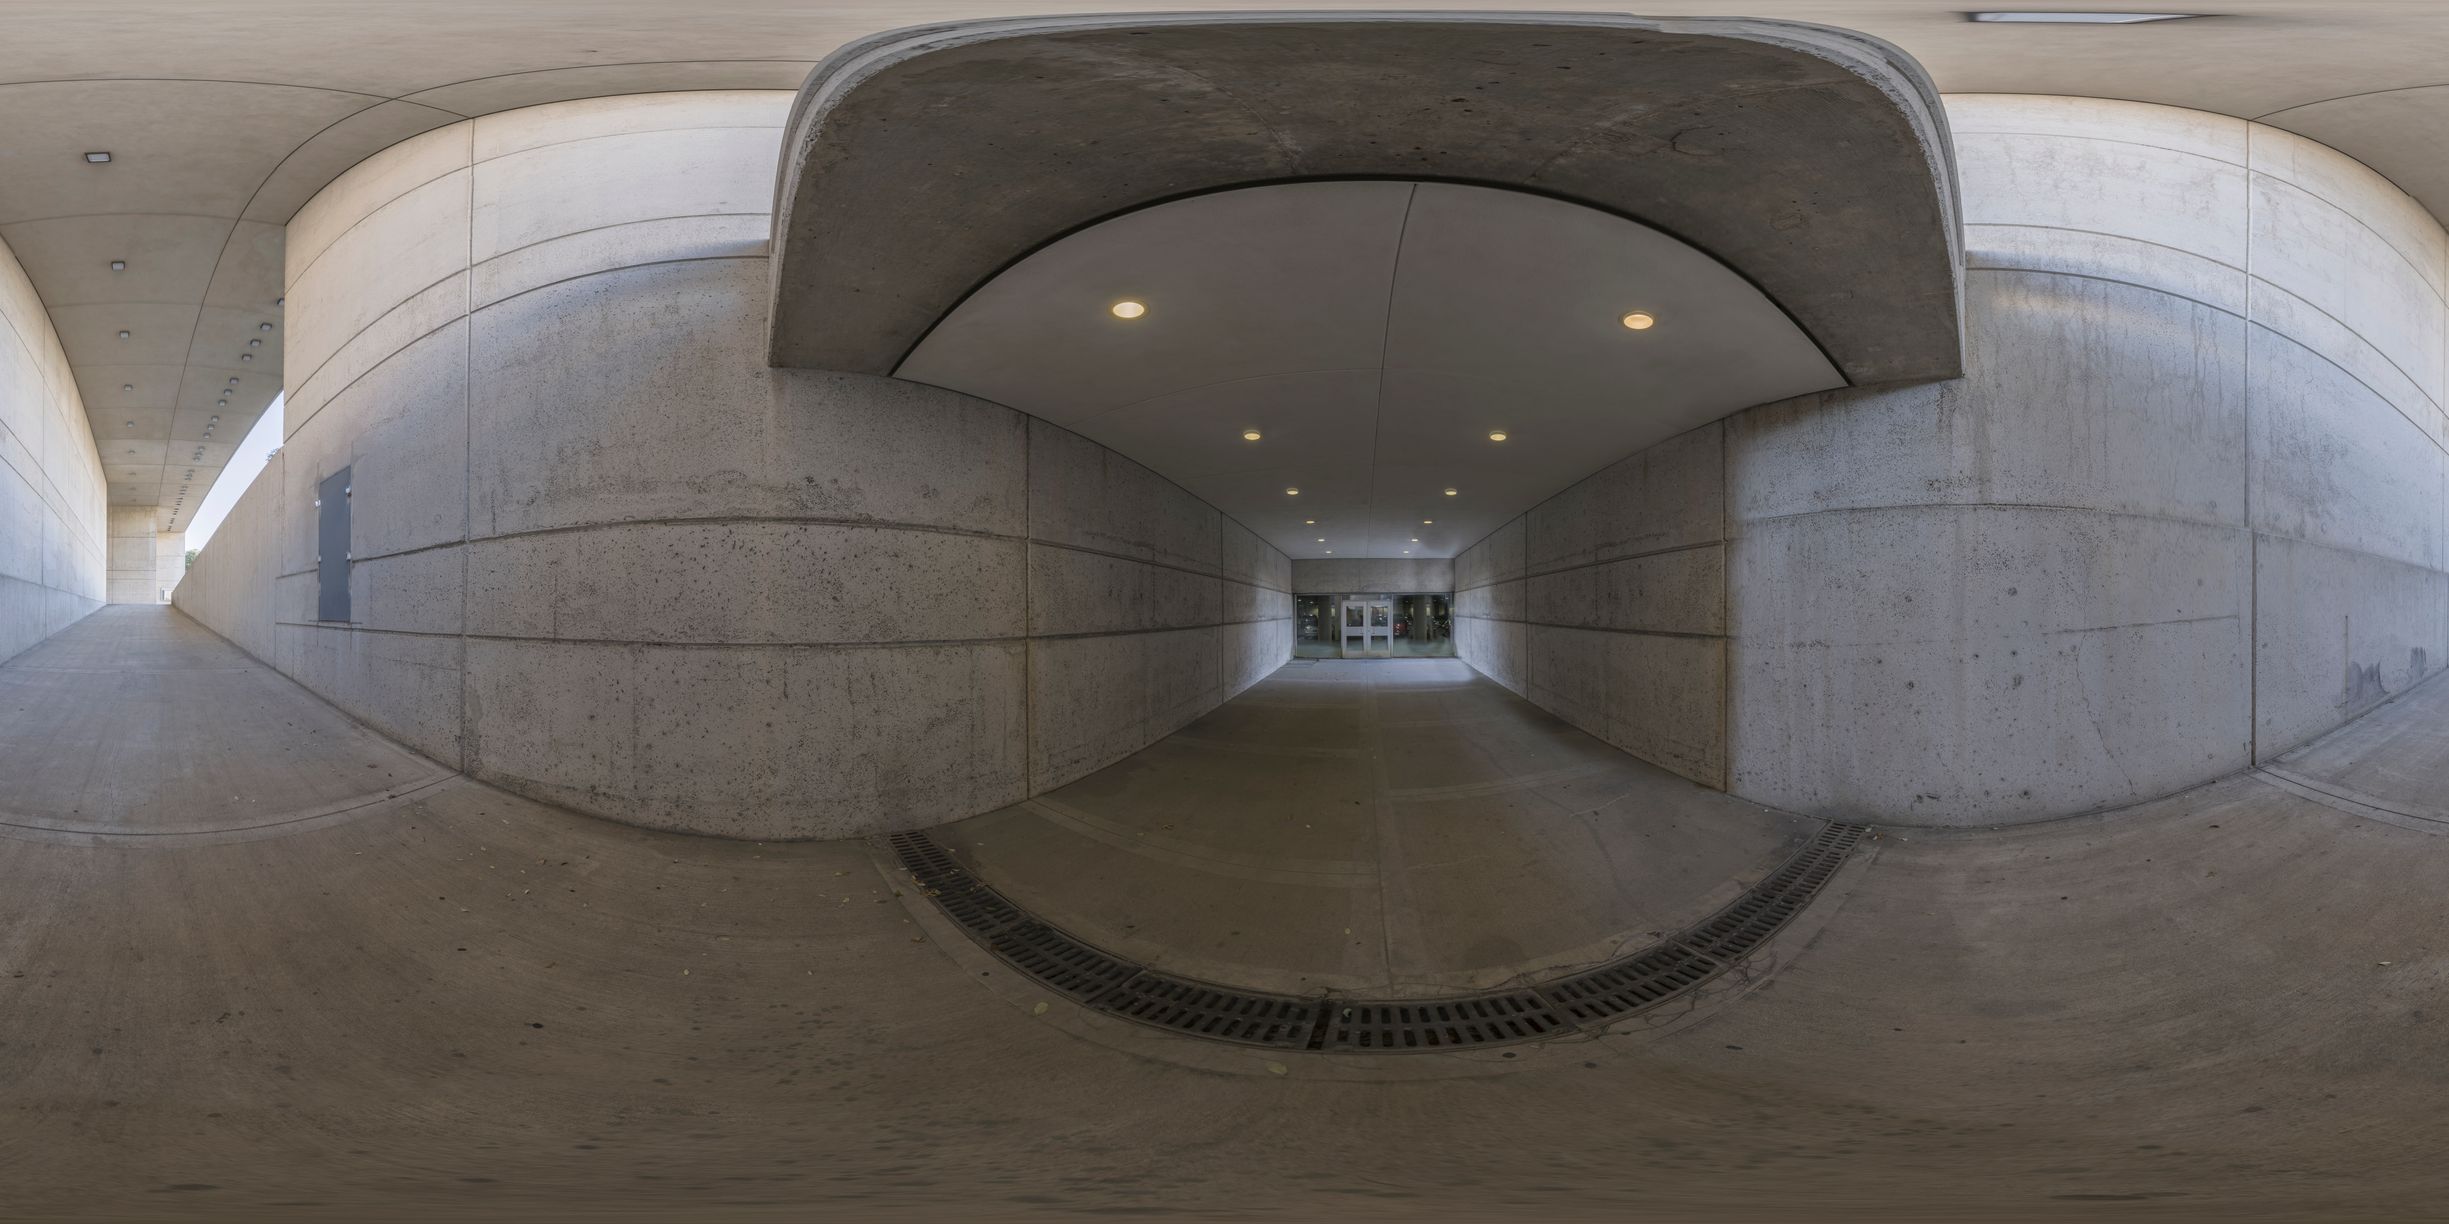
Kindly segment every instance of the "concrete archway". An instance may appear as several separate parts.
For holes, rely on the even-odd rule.
[[[1883,41],[1803,23],[1546,14],[1198,15],[966,21],[890,32],[848,46],[814,70],[792,113],[777,191],[770,359],[775,365],[886,374],[972,289],[1045,243],[1090,223],[1160,201],[1237,186],[1316,178],[1440,179],[1537,191],[1638,219],[1718,257],[1779,303],[1855,386],[1959,374],[1961,253],[1954,173],[1936,93],[1919,68]]]

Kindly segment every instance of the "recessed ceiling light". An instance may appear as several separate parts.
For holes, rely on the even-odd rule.
[[[2192,18],[2202,14],[2081,11],[1977,11],[1966,14],[1971,21],[1990,23],[2093,24],[2117,25],[2145,23]]]
[[[104,164],[112,161],[112,154],[107,151],[89,151],[83,154],[85,162],[96,164]]]
[[[251,362],[253,359],[253,355],[251,354],[241,354],[239,359],[243,362]]]
[[[1123,300],[1113,304],[1109,309],[1115,317],[1127,320],[1141,318],[1147,311],[1145,304],[1135,300]]]
[[[1312,519],[1304,519],[1305,525],[1315,525],[1316,520]]]
[[[1401,551],[1403,555],[1409,555],[1411,550],[1406,549]]]
[[[1259,430],[1253,429],[1249,429],[1242,432],[1241,436],[1245,441],[1254,442],[1261,440],[1262,434]]]
[[[1409,540],[1414,543],[1420,542],[1419,538],[1414,537]]]
[[[1450,487],[1443,491],[1445,496],[1453,497],[1458,495],[1458,489]]]
[[[134,426],[134,422],[132,420],[124,423],[125,426],[131,428]]]
[[[285,305],[285,297],[279,297],[281,298],[276,298],[275,303],[276,309]]]
[[[1501,443],[1507,441],[1509,436],[1505,431],[1493,431],[1488,434],[1489,441]]]
[[[1433,520],[1431,519],[1422,519],[1422,525],[1433,525]]]
[[[251,338],[248,343],[250,348],[260,347],[262,341],[258,338]]]
[[[268,332],[274,330],[274,325],[269,322],[259,323],[259,331]]]
[[[127,265],[124,260],[112,260],[109,265],[112,271],[117,272],[126,270]]]
[[[1325,555],[1333,555],[1333,550],[1325,550]]]
[[[1322,543],[1326,542],[1325,537],[1317,538],[1316,542]]]
[[[237,386],[241,380],[237,377],[232,377],[227,380],[229,386]]]
[[[1632,330],[1646,330],[1654,326],[1655,318],[1650,313],[1636,311],[1624,315],[1621,321],[1623,326]]]
[[[135,389],[133,384],[123,384],[122,392],[131,392]]]
[[[1286,495],[1298,495],[1300,491],[1297,487],[1287,487],[1285,490]]]
[[[117,334],[119,339],[124,340],[130,339],[132,334],[129,330],[121,329]]]

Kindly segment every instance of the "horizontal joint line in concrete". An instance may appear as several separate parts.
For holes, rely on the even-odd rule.
[[[603,140],[621,139],[641,135],[718,131],[764,131],[783,132],[781,124],[705,124],[673,127],[656,127],[632,129],[559,139],[526,146],[471,161],[469,168],[476,168],[538,150]],[[477,116],[476,122],[493,116]],[[676,92],[730,92],[726,91],[691,91]],[[752,92],[781,92],[770,90],[757,90]]]
[[[452,548],[531,537],[608,531],[637,526],[714,526],[784,524],[946,535],[1030,545],[1111,558],[1185,573],[1277,593],[1289,592],[1226,574],[1032,537],[938,525],[822,516],[754,515],[727,515],[719,516],[627,519],[598,523],[565,525],[458,538],[389,552],[350,557],[351,562],[371,562]],[[312,568],[282,572],[275,577],[293,577],[317,573]]]
[[[367,222],[410,194],[462,172],[472,172],[472,164],[463,161],[429,178],[404,187],[397,193],[370,207],[312,255],[293,277],[285,277],[286,287],[293,287],[298,280],[309,274],[325,255]],[[448,124],[420,135],[430,135],[435,131],[444,131],[458,124]]]
[[[592,271],[537,284],[487,302],[467,313],[470,318],[535,292],[600,276],[614,275],[638,269],[700,263],[769,260],[769,254],[759,253],[752,255],[710,255],[646,261]],[[737,215],[733,214],[706,214],[711,215]],[[473,266],[468,272],[473,276]]]
[[[2437,299],[2449,305],[2449,299],[2424,271],[2423,267],[2393,240],[2377,229],[2357,211],[2297,183],[2265,171],[2253,170],[2253,174],[2315,200],[2345,217],[2393,252]]]
[[[1227,581],[1257,589],[1289,594],[1289,590],[1267,586],[1229,575],[1220,570],[1203,570],[1195,567],[1031,536],[1026,539],[1032,545],[1132,562],[1143,565]]]
[[[1872,513],[1905,510],[2025,510],[2095,514],[2112,517],[2148,520],[2245,532],[2251,529],[2249,524],[2085,506],[2042,503],[1968,501],[1954,502],[1899,503],[1821,508],[1790,513],[1738,519],[1738,523],[1748,525],[1777,523],[1822,515]],[[1730,541],[1743,539],[1737,534]]]
[[[2022,229],[2075,234],[2152,247],[2186,256],[2237,273],[2241,278],[2251,275],[2246,268],[2198,251],[2135,236],[2076,226],[2053,225],[2031,222],[1968,222],[1965,227],[1968,231],[1978,229]],[[1967,270],[1988,266],[1972,264],[1968,253]],[[2051,269],[2018,269],[2012,269],[2046,271]]]
[[[492,263],[526,251],[582,236],[673,221],[736,217],[770,217],[770,213],[762,211],[736,211],[683,214],[678,214],[630,220],[572,230],[497,251],[473,262],[470,269],[481,269]]]
[[[529,293],[599,275],[607,275],[636,268],[698,262],[713,262],[768,258],[761,255],[706,256],[623,265],[539,284],[481,305],[474,310],[456,313],[437,326],[406,341],[341,386],[324,395],[307,416],[292,423],[285,421],[284,440],[293,437],[335,400],[408,349],[459,322],[473,319],[478,313]],[[462,268],[409,294],[335,348],[315,372],[298,383],[300,390],[356,341],[410,301],[458,276],[473,276],[474,268]]]
[[[608,646],[692,650],[875,650],[1010,645],[1039,641],[1077,640],[1187,632],[1241,625],[1274,623],[1285,618],[1272,617],[1242,621],[1212,621],[1182,626],[938,639],[822,641],[770,640],[701,641],[589,637],[562,637],[497,633],[396,629],[351,622],[275,620],[275,625],[332,631],[421,638],[554,645]]]
[[[1995,265],[1967,264],[1967,273],[1981,271],[2008,274],[2064,277],[2132,287],[2196,305],[2236,319],[2286,341],[2331,366],[2403,414],[2394,397],[2371,384],[2367,379],[2301,338],[2278,329],[2252,316],[2249,297],[2247,310],[2242,312],[2158,285],[2153,285],[2122,278],[2068,270]],[[2266,278],[2247,273],[2249,282],[2258,282],[2303,304],[2305,308],[2327,319],[2375,353],[2412,386],[2418,396],[2438,412],[2441,405],[2388,352],[2352,326],[2321,307]]]
[[[1061,641],[1185,632],[1242,625],[1269,624],[1289,620],[1284,617],[1264,617],[1248,620],[1219,620],[1172,626],[1049,633],[1043,632],[1027,634],[1026,641]]]
[[[2374,385],[2362,375],[2300,338],[2278,329],[2265,322],[2247,316],[2246,323],[2309,354],[2333,368],[2371,393],[2422,431],[2424,425],[2410,416],[2394,397]],[[2437,416],[2443,412],[2440,403],[2389,354],[2346,323],[2298,295],[2289,293],[2290,297],[2304,304],[2306,308],[2337,324],[2344,331],[2368,347],[2405,380]],[[2256,279],[2282,293],[2288,293],[2285,289],[2260,278]],[[2424,430],[2428,438],[2432,431]]]
[[[1981,128],[1969,129],[1951,127],[1951,134],[1957,137],[1972,135],[2020,136],[2037,138],[2073,140],[2096,144],[2110,144],[2152,149],[2249,171],[2253,169],[2248,161],[2236,161],[2224,156],[2149,142],[2089,133],[2051,132],[2008,128],[1994,129]],[[2244,124],[2251,121],[2238,119],[2237,123]]]
[[[1518,623],[1533,627],[1544,627],[1629,636],[1640,636],[1697,640],[1727,641],[1733,639],[1731,634],[1649,629],[1635,629],[1588,625],[1530,619],[1506,620],[1499,618],[1471,618],[1491,620],[1497,623]]]
[[[460,268],[408,293],[348,337],[335,345],[314,370],[298,378],[294,384],[302,391],[357,341],[397,313],[410,302],[458,277],[471,275],[468,269]],[[294,422],[284,421],[284,440],[292,437],[336,398],[410,347],[467,316],[465,311],[452,316],[442,324],[410,339],[372,363],[358,375],[323,397],[309,416]],[[289,385],[288,372],[284,367],[284,386]],[[291,282],[290,291],[294,291],[295,282]]]
[[[1579,571],[1624,562],[1724,546],[1728,541],[1722,538],[1615,556],[1542,570],[1530,570],[1519,581]]]
[[[378,627],[360,623],[277,620],[275,625],[341,632],[420,638],[553,645],[609,646],[686,650],[741,649],[803,650],[864,650],[992,645],[1016,645],[1028,640],[1021,636],[896,640],[819,642],[786,640],[772,641],[705,641],[586,637],[558,637],[530,635],[397,629]]]

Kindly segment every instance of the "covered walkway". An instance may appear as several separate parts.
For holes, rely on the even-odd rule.
[[[1219,1217],[1271,1208],[1363,1218],[1672,1217],[1695,1212],[2094,1218],[2108,1204],[2147,1218],[2424,1215],[2448,1188],[2428,1127],[2448,1075],[2430,1053],[2444,1003],[2442,793],[2449,793],[2449,689],[2430,685],[2281,765],[2103,819],[1877,838],[1741,980],[1665,1021],[1509,1051],[1393,1057],[1286,1056],[1175,1037],[1084,1012],[929,934],[942,928],[863,842],[768,845],[646,832],[554,810],[454,776],[374,736],[169,609],[111,608],[0,667],[0,886],[10,917],[0,928],[0,1077],[14,1121],[0,1170],[23,1214],[214,1212],[258,1218],[559,1212],[785,1219],[828,1208],[880,1219],[1118,1209]],[[941,831],[1002,888],[1186,971],[1291,975],[1320,984],[1488,974],[1687,916],[1770,860],[1803,824],[1656,776],[1437,663],[1288,669],[1169,741],[1042,801]],[[1236,842],[1219,802],[1300,774],[1312,796],[1254,809],[1280,829]],[[1250,916],[1239,939],[1192,943],[1183,932],[1231,907]],[[1443,1080],[1434,1109],[1396,1083]],[[1392,764],[1421,779],[1402,789],[1372,779]]]

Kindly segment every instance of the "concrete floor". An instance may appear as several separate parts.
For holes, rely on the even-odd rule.
[[[1452,660],[1298,661],[1176,734],[1116,765],[1047,795],[935,831],[934,839],[1009,898],[1090,943],[1185,976],[1284,994],[1363,990],[1375,997],[1458,993],[1533,973],[1601,962],[1706,917],[1791,856],[1821,824],[1704,790],[1604,745]]]
[[[0,898],[0,1212],[32,1217],[333,1218],[1047,1218],[1076,1213],[1363,1218],[2399,1219],[2434,1216],[2449,1187],[2440,1101],[2449,1081],[2449,852],[2435,797],[2449,791],[2449,686],[2423,688],[2285,763],[2121,813],[2005,830],[1879,838],[1745,975],[1674,1016],[1612,1035],[1475,1055],[1290,1059],[1173,1038],[1048,1001],[956,943],[854,843],[760,845],[639,832],[509,797],[393,751],[173,612],[114,607],[0,668]],[[1353,739],[1274,746],[1398,748],[1392,724],[1429,721],[1442,741],[1575,756],[1567,737],[1479,688],[1287,673],[1186,734],[1194,739],[1295,728],[1304,703],[1343,710]],[[1653,838],[1593,830],[1597,803],[1499,815],[1495,872],[1524,872],[1569,837]],[[1377,864],[1377,913],[1394,910],[1385,882],[1447,851],[1388,853],[1372,813],[1324,861]],[[1174,745],[1063,802],[1111,816],[1166,760],[1216,760]],[[1720,799],[1668,800],[1626,773],[1625,823],[1697,821]],[[1110,862],[1198,881],[1206,869],[1063,829]],[[1595,930],[1638,916],[1595,903],[1557,909]],[[1024,861],[989,842],[984,865],[1017,887]],[[1048,830],[1044,814],[1005,812],[967,826]],[[1465,972],[1513,954],[1464,948],[1436,963]],[[1200,953],[1241,964],[1290,941]],[[1254,775],[1285,762],[1358,760],[1247,754]],[[1213,852],[1229,832],[1213,822],[1185,841]],[[1422,930],[1382,947],[1447,948]]]

